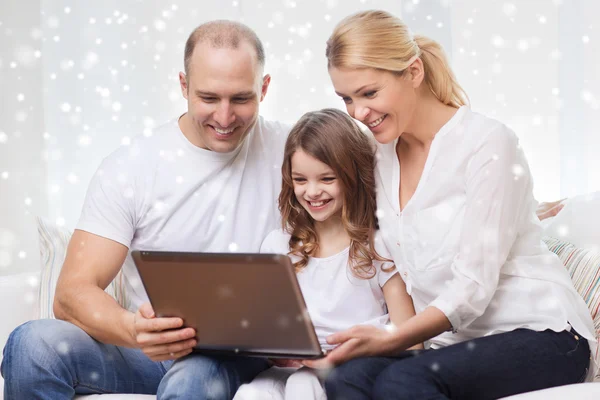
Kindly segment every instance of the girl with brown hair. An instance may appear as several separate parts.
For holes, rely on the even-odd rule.
[[[333,109],[326,109],[305,114],[292,129],[286,143],[282,169],[283,181],[279,202],[283,228],[268,235],[261,248],[262,252],[288,254],[296,268],[298,280],[319,340],[326,351],[335,347],[325,342],[328,335],[358,325],[367,325],[385,329],[401,324],[414,315],[414,308],[403,281],[397,272],[377,231],[374,166],[375,160],[373,143],[344,112]],[[236,395],[235,399],[296,399],[325,398],[318,374],[306,367],[296,370],[302,364],[277,362],[279,366],[296,367],[290,369],[272,368],[259,375],[252,383],[242,386]]]

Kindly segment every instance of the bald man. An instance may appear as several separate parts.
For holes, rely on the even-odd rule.
[[[54,311],[57,319],[31,321],[17,328],[11,335],[5,348],[2,367],[6,399],[71,399],[75,394],[109,393],[158,394],[159,399],[232,399],[239,386],[268,367],[266,360],[253,358],[211,357],[191,353],[196,342],[194,329],[184,327],[180,318],[159,318],[155,316],[130,255],[130,249],[211,252],[227,252],[232,246],[242,252],[258,252],[263,238],[278,225],[277,199],[281,183],[280,169],[284,143],[290,127],[259,117],[259,105],[267,93],[271,77],[264,74],[265,53],[261,42],[251,29],[237,22],[214,21],[199,26],[187,40],[184,57],[185,71],[179,74],[182,93],[187,102],[187,112],[158,129],[149,137],[141,137],[128,146],[122,147],[104,159],[89,187],[81,216],[69,245],[55,294]],[[129,303],[123,308],[103,290],[122,269]]]

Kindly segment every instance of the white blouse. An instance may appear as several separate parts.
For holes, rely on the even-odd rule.
[[[399,207],[400,167],[395,149],[397,142],[377,146],[378,217],[383,238],[411,294],[417,313],[432,305],[442,311],[452,324],[453,331],[440,334],[429,342],[434,349],[471,339],[521,328],[539,331],[550,329],[558,332],[572,327],[589,341],[593,355],[596,349],[594,327],[586,304],[574,288],[568,273],[557,256],[548,249],[541,239],[541,225],[535,213],[536,205],[532,191],[533,184],[527,161],[513,132],[501,123],[461,107],[435,136],[417,189],[402,211]]]

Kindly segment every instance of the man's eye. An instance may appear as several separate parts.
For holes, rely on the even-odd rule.
[[[234,97],[233,102],[238,103],[245,103],[249,101],[251,99],[247,98],[235,98]]]
[[[216,98],[210,97],[202,97],[201,99],[205,102],[210,103],[215,102],[216,100]]]

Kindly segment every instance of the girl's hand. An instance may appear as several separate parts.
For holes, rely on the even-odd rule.
[[[301,360],[295,359],[269,359],[270,362],[275,366],[283,368],[302,367],[303,365]]]
[[[355,358],[361,357],[387,355],[391,355],[405,349],[394,348],[394,337],[392,333],[386,330],[367,325],[358,325],[347,330],[330,335],[327,339],[328,344],[339,345],[329,352],[326,357],[318,360],[306,360],[302,363],[311,368],[331,368]]]

